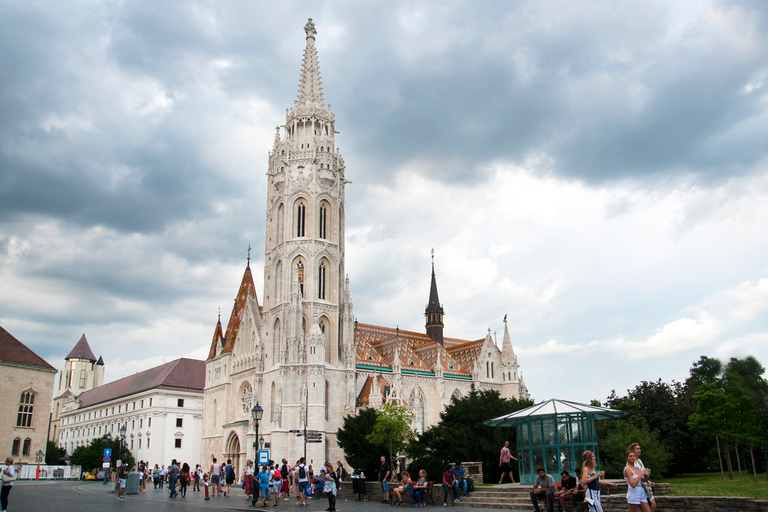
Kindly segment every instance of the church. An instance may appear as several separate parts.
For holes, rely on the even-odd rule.
[[[249,248],[248,262],[225,330],[219,317],[207,357],[204,394],[203,463],[230,458],[240,468],[254,456],[255,427],[250,411],[257,402],[265,410],[257,431],[272,459],[294,461],[306,451],[309,464],[344,459],[335,437],[346,415],[354,415],[360,407],[378,407],[392,399],[411,409],[414,428],[420,432],[439,422],[439,414],[454,396],[461,398],[475,389],[494,389],[506,398],[529,398],[505,322],[503,341],[500,350],[490,332],[474,341],[443,336],[443,307],[439,300],[433,260],[424,334],[359,322],[354,317],[345,260],[345,163],[335,143],[335,117],[323,98],[315,39],[317,32],[311,18],[305,26],[306,41],[297,101],[286,113],[285,125],[279,126],[268,158],[264,278],[264,289],[260,300],[253,283]],[[305,429],[320,433],[308,445],[296,432]]]

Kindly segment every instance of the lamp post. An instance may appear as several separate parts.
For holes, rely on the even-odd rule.
[[[121,461],[123,461],[124,463],[123,457],[124,459],[123,448],[123,444],[125,440],[127,428],[127,423],[123,425],[122,425],[119,430],[121,436],[120,441],[120,455]]]
[[[263,409],[257,401],[256,405],[253,407],[251,412],[254,423],[255,434],[254,439],[253,445],[256,453],[254,459],[257,468],[259,464],[258,457],[258,445],[257,440],[259,439],[259,435],[258,431],[259,427],[259,423],[263,416]]]
[[[111,445],[112,437],[110,433],[106,433],[104,438],[102,439],[102,443],[104,447],[104,449],[106,449]],[[110,467],[106,467],[108,468],[103,468],[104,470],[103,485],[107,485],[107,483],[109,472]],[[111,467],[111,462],[110,465]]]

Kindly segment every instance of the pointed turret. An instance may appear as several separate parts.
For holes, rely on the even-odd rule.
[[[73,359],[77,359],[89,361],[93,363],[98,362],[90,347],[84,333],[69,354],[65,357],[65,361]]]
[[[315,46],[315,36],[317,33],[315,25],[310,17],[304,28],[306,35],[306,47],[304,53],[298,100],[298,106],[316,106],[323,109],[323,100],[318,58]]]
[[[258,299],[256,293],[250,266],[250,248],[249,246],[247,264],[234,304],[230,318],[224,337],[224,346],[221,352],[231,352],[238,333],[246,302],[248,298],[252,298],[256,300],[258,307]]]
[[[444,325],[443,321],[444,311],[439,299],[438,294],[434,266],[434,249],[432,252],[432,263],[431,286],[430,290],[429,301],[425,309],[426,323],[426,332],[433,341],[444,345],[443,334]]]
[[[219,315],[208,356],[207,360],[213,359],[215,357],[220,353],[224,343],[224,336],[221,322],[220,313]]]
[[[504,364],[510,364],[514,363],[515,359],[515,354],[512,346],[511,339],[509,333],[507,324],[506,315],[505,314],[504,325],[504,333],[501,352],[502,354],[502,360]]]

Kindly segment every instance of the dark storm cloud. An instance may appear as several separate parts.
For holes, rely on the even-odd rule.
[[[755,171],[754,166],[766,156],[767,127],[758,120],[767,113],[762,92],[745,93],[746,84],[759,79],[768,65],[768,40],[759,27],[763,20],[735,5],[723,13],[701,12],[682,22],[664,10],[624,4],[622,10],[605,5],[555,7],[552,3],[472,11],[472,18],[458,6],[450,13],[426,10],[423,32],[404,59],[401,41],[410,37],[394,16],[383,15],[377,27],[350,24],[346,58],[340,64],[351,68],[351,80],[341,84],[345,99],[341,112],[355,124],[352,152],[365,155],[374,179],[388,179],[388,169],[413,160],[432,163],[425,172],[451,180],[474,180],[488,163],[501,159],[521,163],[529,156],[545,155],[552,158],[554,173],[590,182],[685,173],[697,174],[706,181]]]

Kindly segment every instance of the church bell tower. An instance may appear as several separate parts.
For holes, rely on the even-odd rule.
[[[344,364],[344,300],[347,294],[344,263],[344,196],[346,182],[344,161],[335,146],[335,117],[328,105],[324,104],[315,39],[317,32],[311,18],[304,27],[306,39],[298,96],[292,108],[286,110],[285,125],[278,126],[272,150],[269,156],[266,239],[265,244],[265,281],[264,301],[275,364],[307,361],[307,353],[304,337],[316,323],[325,340],[324,355],[325,363],[335,365]]]

